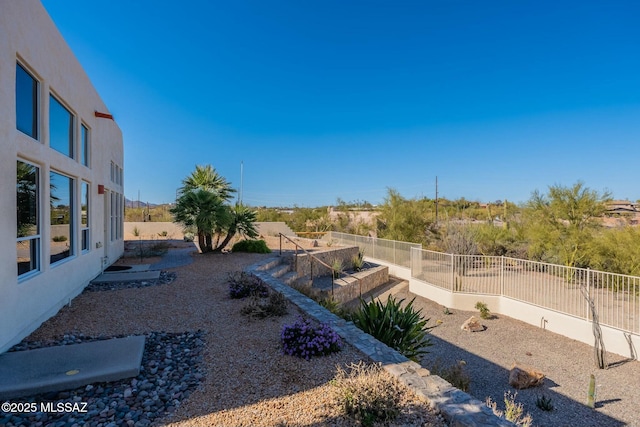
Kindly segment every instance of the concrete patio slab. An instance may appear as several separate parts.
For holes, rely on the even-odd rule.
[[[0,354],[0,401],[47,392],[66,390],[97,382],[106,382],[138,376],[144,350],[145,336],[131,336],[128,337],[22,351]]]
[[[108,268],[104,271],[105,274],[124,273],[129,273],[145,271],[149,271],[152,264],[137,264],[139,265],[123,266],[112,266]],[[109,268],[115,269],[109,272]]]
[[[154,280],[160,278],[160,271],[139,271],[137,272],[114,272],[104,273],[92,280],[92,283],[119,282],[123,282],[143,280]]]

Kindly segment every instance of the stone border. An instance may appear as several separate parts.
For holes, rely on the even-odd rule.
[[[316,320],[330,325],[343,339],[366,355],[374,362],[381,363],[384,369],[414,391],[416,395],[442,414],[451,427],[513,427],[515,424],[497,417],[485,404],[466,393],[459,390],[438,376],[432,374],[426,369],[357,328],[352,322],[348,322],[332,313],[309,298],[265,272],[280,263],[281,258],[271,258],[250,266],[245,271],[255,275],[268,284],[272,289],[283,294],[287,299]]]

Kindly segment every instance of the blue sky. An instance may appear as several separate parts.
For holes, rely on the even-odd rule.
[[[398,190],[404,197],[434,197],[437,175],[440,197],[525,202],[536,189],[544,191],[552,184],[570,185],[581,179],[590,189],[611,191],[616,198],[640,200],[640,4],[636,1],[445,0],[403,1],[129,1],[42,0],[45,7],[75,53],[123,131],[125,146],[125,194],[129,198],[158,203],[173,201],[181,180],[199,164],[211,164],[238,189],[242,173],[243,201],[254,206],[314,206],[334,204],[336,200],[382,202],[389,187]]]

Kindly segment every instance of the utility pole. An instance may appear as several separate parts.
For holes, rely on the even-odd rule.
[[[239,202],[239,204],[242,204],[242,200],[243,184],[243,161],[241,161],[240,170],[240,175],[241,173],[240,180],[240,189],[238,198]]]
[[[435,186],[435,222],[437,226],[438,220],[438,178],[436,175]]]

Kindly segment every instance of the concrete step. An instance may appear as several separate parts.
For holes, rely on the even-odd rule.
[[[271,269],[283,263],[283,259],[280,257],[276,257],[264,264],[260,265],[257,269],[257,270],[262,271],[266,271]]]
[[[298,273],[293,271],[290,271],[280,277],[280,281],[281,281],[287,285],[291,286],[298,278]]]
[[[268,270],[267,269],[267,273],[271,275],[272,277],[279,278],[290,272],[291,270],[290,266],[285,264],[280,264],[275,266]]]
[[[67,390],[97,382],[106,382],[138,376],[144,350],[145,336],[131,336],[129,337],[97,341],[86,343],[43,348],[16,352],[10,352],[0,355],[0,401],[49,392]]]

